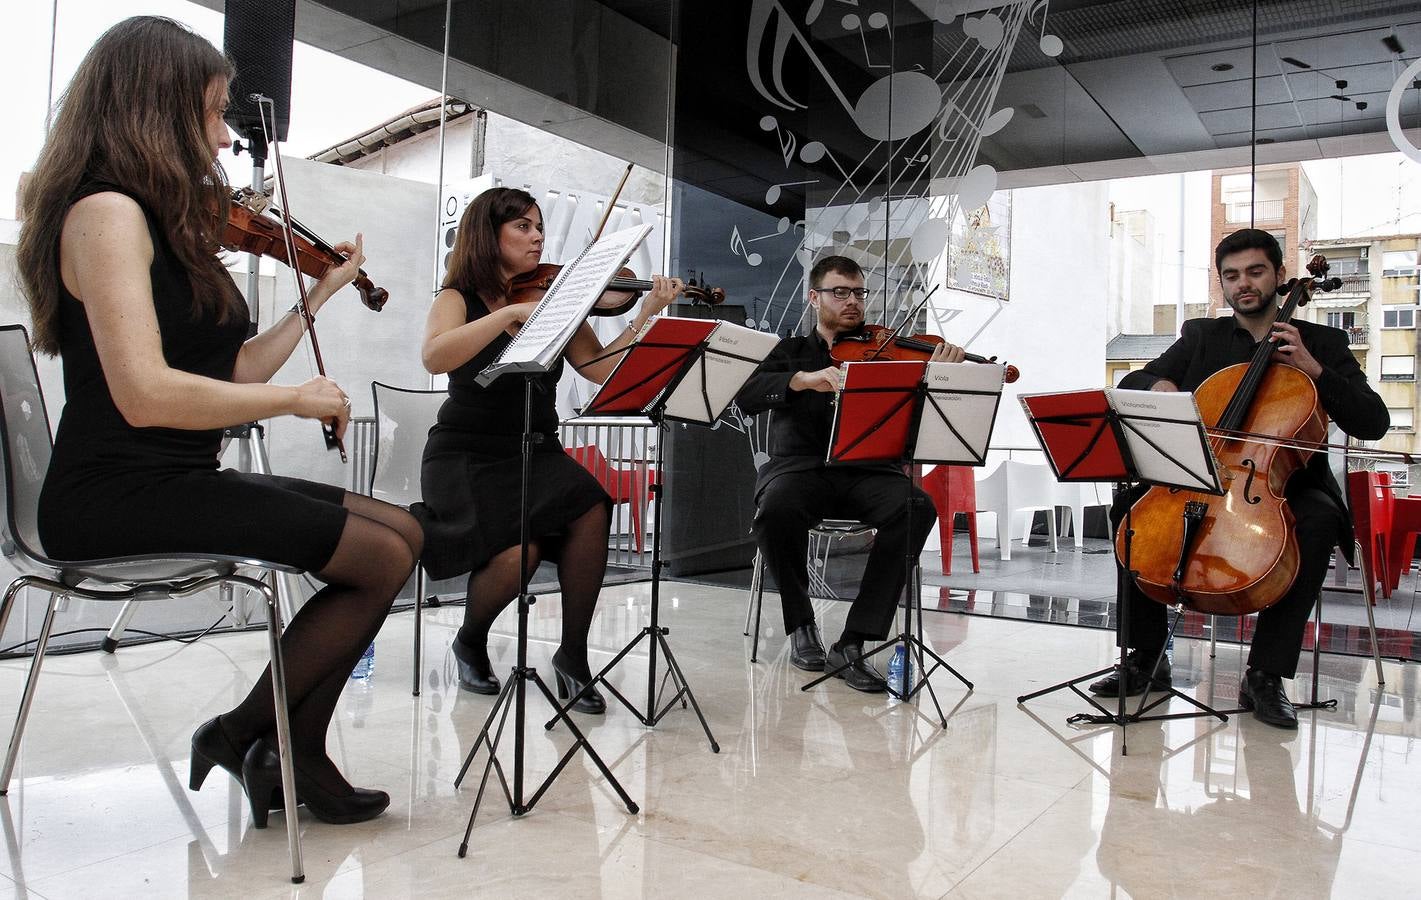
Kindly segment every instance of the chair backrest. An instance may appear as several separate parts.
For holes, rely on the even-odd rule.
[[[409,389],[372,381],[376,429],[374,462],[372,466],[369,496],[397,505],[407,506],[421,499],[421,467],[423,451],[428,434],[447,395],[446,391]]]
[[[4,483],[3,548],[4,555],[13,559],[17,552],[28,559],[45,559],[37,528],[38,501],[51,456],[52,436],[27,332],[22,325],[0,326],[0,451],[3,455],[0,477]]]

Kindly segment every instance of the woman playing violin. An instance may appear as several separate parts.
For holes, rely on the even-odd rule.
[[[936,519],[932,500],[914,486],[911,517],[907,515],[908,484],[900,466],[885,464],[825,466],[833,417],[832,398],[841,387],[841,369],[830,354],[835,344],[862,331],[868,291],[859,264],[841,255],[821,258],[810,271],[808,301],[815,315],[815,329],[807,336],[785,338],[768,357],[735,398],[741,410],[750,415],[773,410],[769,433],[769,460],[759,470],[755,491],[757,507],[753,527],[758,545],[780,589],[786,633],[791,636],[791,663],[804,670],[819,671],[851,662],[855,664],[844,675],[850,687],[869,692],[884,690],[883,678],[868,663],[859,661],[864,641],[886,638],[905,578],[903,561],[908,550],[919,553]],[[855,518],[878,529],[859,592],[850,609],[842,636],[825,654],[809,597],[806,558],[809,529],[825,518]],[[959,362],[966,358],[962,348],[943,342],[932,349],[932,361]]]
[[[507,302],[512,279],[538,266],[544,242],[542,214],[530,193],[508,188],[493,188],[476,197],[461,219],[445,282],[428,315],[422,358],[428,372],[449,374],[449,393],[425,447],[422,475],[423,502],[414,508],[429,535],[423,561],[431,577],[442,579],[469,572],[465,620],[453,644],[461,688],[478,693],[495,694],[501,689],[487,655],[490,625],[520,590],[521,444],[524,388],[522,380],[508,377],[480,387],[474,378],[505,349],[536,304]],[[557,435],[556,387],[563,369],[561,362],[536,382],[532,426],[543,438],[535,448],[529,500],[531,527],[530,567],[545,559],[556,560],[563,614],[560,645],[552,660],[561,697],[578,693],[591,678],[586,640],[604,575],[609,532],[610,499],[595,478],[564,452]],[[617,363],[609,353],[630,345],[643,325],[684,290],[681,280],[656,276],[631,325],[605,347],[585,322],[568,345],[567,357],[583,376],[600,384]],[[593,689],[573,707],[585,713],[603,713],[605,700]]]
[[[301,567],[326,583],[297,613],[283,634],[297,794],[317,818],[345,824],[378,816],[390,802],[386,792],[351,787],[326,753],[326,733],[338,696],[422,550],[418,523],[401,509],[323,484],[218,469],[223,428],[282,415],[333,421],[343,431],[351,402],[334,382],[318,377],[296,387],[266,383],[294,350],[304,327],[292,313],[249,341],[246,304],[218,256],[220,227],[214,210],[225,212],[229,192],[216,154],[231,141],[223,119],[232,72],[222,53],[175,21],[135,16],[110,28],[87,54],[64,97],[24,198],[25,221],[17,257],[30,305],[36,349],[63,357],[66,400],[39,503],[38,530],[46,553],[63,560],[85,560],[126,555],[183,553],[236,555]],[[190,784],[195,790],[215,764],[243,781],[259,828],[281,783],[273,742],[274,712],[269,670],[237,707],[207,722],[193,735]],[[362,259],[359,237],[344,262],[310,292],[317,307],[353,278]]]

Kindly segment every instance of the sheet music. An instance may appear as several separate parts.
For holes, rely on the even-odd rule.
[[[925,380],[927,392],[920,420],[913,456],[917,461],[977,465],[984,463],[1004,381],[1004,366],[994,364],[933,362],[928,365]]]
[[[705,352],[695,361],[665,402],[664,414],[667,418],[709,425],[717,420],[745,382],[780,341],[777,335],[722,321],[710,335]]]
[[[604,236],[585,250],[577,259],[563,267],[558,277],[513,340],[493,363],[478,376],[479,383],[486,385],[504,372],[545,372],[551,369],[580,325],[586,318],[610,282],[651,230],[651,225],[640,225]]]
[[[1207,441],[1200,439],[1203,426],[1193,393],[1106,389],[1105,395],[1112,408],[1122,417],[1122,431],[1139,478],[1154,483],[1219,492],[1220,488],[1216,480],[1216,463]]]

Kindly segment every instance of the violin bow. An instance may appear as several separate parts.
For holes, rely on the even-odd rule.
[[[620,194],[628,180],[633,168],[633,163],[628,163],[616,188],[608,201],[602,217],[590,241],[595,242],[601,237],[602,233],[610,218]]]
[[[315,328],[314,314],[310,310],[306,281],[299,268],[293,223],[278,142],[275,137],[275,108],[272,99],[262,94],[253,94],[250,98],[256,101],[264,139],[270,149],[270,156],[275,162],[277,186],[282,214],[280,218],[281,230],[287,250],[288,264],[294,273],[298,294],[297,310],[304,323],[318,374],[323,377],[327,377]],[[327,450],[336,449],[343,464],[349,461],[342,439],[337,435],[335,421],[323,421],[321,425]],[[272,115],[272,127],[268,129],[267,110]]]

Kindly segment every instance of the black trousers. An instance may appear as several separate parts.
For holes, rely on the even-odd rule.
[[[844,629],[870,639],[887,637],[906,579],[905,556],[919,554],[936,520],[936,510],[929,495],[912,486],[913,506],[909,517],[907,503],[911,484],[905,475],[850,467],[825,467],[812,470],[779,474],[760,493],[753,529],[767,568],[774,576],[781,596],[786,633],[814,620],[806,562],[810,529],[824,518],[856,519],[878,529],[856,600],[852,603]]]
[[[1296,520],[1295,528],[1300,557],[1299,570],[1292,587],[1278,602],[1259,613],[1248,660],[1248,666],[1286,679],[1295,675],[1305,629],[1325,579],[1332,549],[1337,543],[1344,513],[1325,491],[1310,485],[1296,486],[1290,483],[1285,495]],[[1164,647],[1168,632],[1168,608],[1144,595],[1117,564],[1117,572],[1129,604],[1129,633],[1123,636],[1124,645],[1140,651],[1146,660],[1153,661]],[[1117,527],[1128,508],[1144,491],[1131,491],[1117,496],[1111,510],[1111,522]]]

